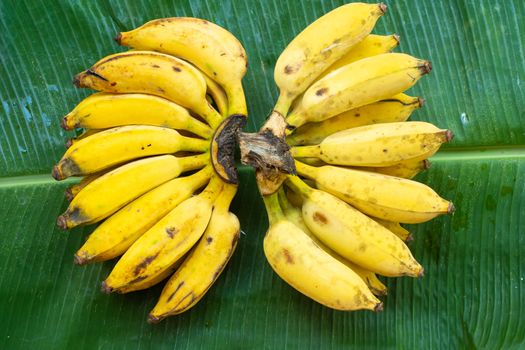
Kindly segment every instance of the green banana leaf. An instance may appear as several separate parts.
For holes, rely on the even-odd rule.
[[[456,138],[434,157],[433,168],[417,177],[457,205],[456,214],[411,227],[415,240],[409,246],[426,271],[424,279],[386,279],[389,290],[383,313],[334,311],[313,302],[292,289],[273,272],[266,261],[261,247],[267,221],[251,169],[240,167],[241,187],[232,209],[241,219],[243,233],[237,251],[220,279],[199,304],[190,311],[156,325],[146,324],[146,316],[160,294],[161,286],[128,295],[107,295],[100,293],[100,283],[107,275],[115,262],[80,267],[73,264],[73,254],[93,229],[88,227],[62,232],[55,227],[55,219],[67,206],[63,191],[67,184],[54,182],[48,173],[64,151],[64,140],[74,134],[60,129],[60,118],[90,92],[73,88],[71,77],[107,54],[122,50],[111,39],[118,31],[127,30],[155,17],[190,16],[208,19],[232,31],[243,43],[249,55],[249,70],[244,82],[250,114],[247,130],[257,130],[276,102],[277,90],[273,82],[273,66],[281,50],[306,25],[344,1],[210,0],[179,1],[4,0],[0,1],[0,349],[229,348],[296,348],[501,349],[525,348],[525,143],[525,2],[521,0],[498,1],[478,0],[413,1],[409,0],[386,1],[390,9],[378,24],[375,33],[398,33],[401,37],[400,50],[432,61],[434,70],[409,92],[424,97],[428,104],[412,117],[454,130]]]

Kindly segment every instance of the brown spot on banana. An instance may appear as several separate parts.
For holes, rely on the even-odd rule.
[[[171,238],[173,238],[175,234],[179,231],[176,227],[166,227],[165,232],[166,230],[167,235]]]
[[[322,96],[324,95],[328,92],[328,88],[325,87],[325,88],[318,89],[316,92],[317,97],[318,96]]]
[[[182,286],[184,285],[185,281],[181,281],[178,285],[174,292],[168,297],[167,302],[170,302],[175,295]]]
[[[179,67],[173,66],[173,70],[177,72],[181,72],[181,69]]]
[[[143,259],[135,268],[133,272],[135,276],[139,275],[149,264],[151,264],[159,254],[160,253],[156,253],[156,254],[149,256]]]
[[[282,251],[286,261],[286,263],[290,264],[294,264],[294,260],[292,255],[290,253],[288,249],[284,248],[283,251]]]
[[[321,213],[319,212],[315,212],[313,215],[313,220],[321,224],[326,225],[328,223],[328,219]]]

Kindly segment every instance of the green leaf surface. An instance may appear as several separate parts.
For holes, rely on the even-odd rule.
[[[317,304],[292,289],[271,270],[262,252],[262,239],[268,223],[250,169],[241,169],[241,186],[232,208],[241,220],[243,234],[236,253],[221,278],[198,305],[186,313],[153,326],[144,322],[162,287],[125,295],[103,295],[98,288],[115,262],[80,267],[72,264],[74,253],[92,230],[92,226],[65,232],[57,231],[54,220],[68,206],[62,194],[66,184],[52,181],[48,172],[64,151],[64,140],[75,133],[62,131],[59,119],[91,92],[73,88],[71,77],[106,55],[121,50],[111,39],[118,31],[131,29],[150,19],[173,16],[191,16],[209,19],[232,31],[243,42],[249,57],[249,70],[244,82],[250,114],[247,130],[257,130],[276,101],[277,90],[273,82],[273,66],[281,50],[305,26],[343,1],[256,1],[242,0],[172,1],[5,0],[0,2],[0,226],[0,349],[236,348],[329,348],[472,349],[524,348],[525,344],[525,208],[525,63],[525,1],[515,0],[502,2],[461,0],[427,1],[405,0],[385,1],[390,8],[374,32],[400,34],[400,50],[432,61],[434,71],[409,92],[424,97],[429,103],[411,119],[428,121],[453,130],[457,137],[435,157],[433,168],[417,177],[444,197],[452,199],[458,211],[452,216],[409,227],[416,239],[410,246],[426,271],[424,279],[387,279],[389,290],[383,313],[333,311]]]

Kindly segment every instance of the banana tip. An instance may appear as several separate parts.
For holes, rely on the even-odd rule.
[[[87,262],[84,259],[77,254],[75,254],[74,257],[74,264],[79,265],[83,265]]]
[[[67,188],[64,193],[67,200],[70,202],[72,201],[74,197],[73,193],[72,193],[70,188]]]
[[[81,85],[81,74],[83,73],[78,73],[80,74],[75,75],[72,82],[75,87],[79,88],[83,87]]]
[[[423,169],[426,170],[430,168],[431,168],[432,164],[428,159],[425,159],[423,162]]]
[[[66,116],[60,121],[60,125],[62,129],[66,130],[70,130],[67,125],[67,116]]]
[[[152,315],[154,314],[149,314],[147,320],[148,323],[151,324],[155,324],[159,323],[162,319],[162,318]]]
[[[101,291],[106,294],[111,294],[109,293],[113,292],[113,288],[107,285],[106,281],[103,281],[101,285]]]
[[[379,312],[383,311],[383,302],[379,302],[374,308],[374,312]]]
[[[426,100],[424,98],[420,97],[418,97],[418,102],[419,108],[423,107],[426,103]]]
[[[445,134],[446,140],[446,142],[450,142],[454,137],[454,135],[452,131],[450,130],[446,130]]]
[[[115,42],[119,45],[121,45],[122,34],[119,32],[114,38]]]
[[[393,34],[393,37],[396,42],[396,46],[398,46],[400,43],[400,36],[397,34]]]
[[[57,165],[55,165],[52,170],[52,176],[55,180],[59,181],[64,179],[63,175],[60,169]]]
[[[72,139],[68,139],[65,143],[65,145],[66,149],[70,148],[72,146],[73,142],[73,140]]]
[[[422,74],[424,75],[430,73],[432,70],[432,65],[430,61],[424,61],[420,67],[419,65],[419,69],[420,69]]]
[[[452,202],[450,202],[448,207],[447,212],[448,214],[452,214],[454,213],[456,209]]]
[[[405,240],[406,243],[411,242],[415,239],[414,238],[412,234],[408,234],[408,235]]]
[[[418,278],[420,278],[424,277],[424,269],[425,268],[421,267],[419,273],[417,275]]]
[[[385,14],[387,10],[387,5],[383,3],[379,3],[379,5],[378,6],[381,13],[381,14]]]
[[[57,221],[57,225],[59,229],[64,230],[68,229],[67,220],[65,214],[61,214],[63,215],[58,216]]]

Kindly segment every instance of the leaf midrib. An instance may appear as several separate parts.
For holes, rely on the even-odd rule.
[[[511,146],[506,146],[470,147],[454,148],[444,149],[434,156],[429,159],[434,163],[449,161],[473,161],[487,159],[496,159],[525,158],[525,145],[515,145]],[[23,175],[7,177],[0,177],[0,189],[19,186],[24,186],[72,183],[80,181],[78,177],[74,177],[58,182],[51,177],[49,172],[44,174]],[[245,165],[239,164],[237,166],[239,172],[245,172],[250,171],[250,167]]]

